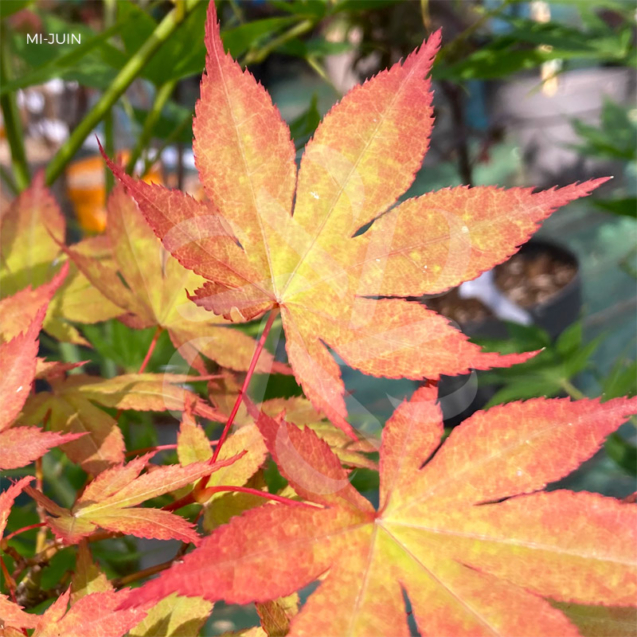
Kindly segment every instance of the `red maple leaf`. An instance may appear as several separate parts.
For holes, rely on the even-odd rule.
[[[258,423],[274,460],[299,496],[316,505],[315,509],[268,504],[233,519],[204,540],[201,547],[141,590],[133,603],[144,603],[174,592],[240,604],[283,597],[319,578],[322,583],[292,622],[290,635],[409,636],[404,604],[406,595],[421,634],[460,637],[464,635],[575,636],[578,632],[565,616],[545,599],[586,604],[633,605],[637,588],[634,548],[637,540],[637,508],[597,494],[539,490],[547,484],[563,477],[598,450],[605,437],[637,409],[637,399],[592,400],[538,399],[505,405],[475,414],[454,431],[439,450],[443,426],[434,388],[426,387],[398,407],[384,429],[380,457],[380,506],[377,510],[351,486],[337,458],[313,432],[262,415]]]
[[[192,297],[198,305],[235,321],[251,320],[276,307],[281,311],[289,361],[308,398],[336,424],[350,433],[339,367],[327,348],[331,348],[348,364],[368,374],[393,378],[429,379],[497,366],[507,366],[526,360],[530,355],[485,353],[434,311],[404,298],[442,292],[506,260],[537,228],[538,224],[560,206],[592,192],[604,179],[533,194],[531,189],[452,188],[395,204],[413,181],[427,150],[433,121],[428,73],[441,40],[439,31],[403,61],[349,92],[326,116],[307,145],[298,172],[290,132],[264,88],[223,50],[214,2],[210,2],[206,32],[207,61],[194,123],[196,164],[209,201],[200,203],[185,194],[137,181],[109,161],[112,170],[128,190],[167,249],[185,266],[208,280]]]

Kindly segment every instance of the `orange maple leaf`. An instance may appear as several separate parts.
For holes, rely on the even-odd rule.
[[[213,420],[224,420],[224,416],[213,409],[203,400],[181,385],[197,379],[197,376],[143,373],[139,374],[125,374],[108,379],[80,374],[58,378],[49,378],[50,391],[41,391],[27,399],[19,419],[19,423],[38,422],[47,417],[51,430],[62,432],[85,432],[86,436],[65,446],[63,450],[71,461],[81,465],[84,470],[95,475],[111,466],[123,462],[125,451],[124,438],[115,418],[99,407],[121,410],[154,411],[181,411],[190,404],[196,413]]]
[[[186,289],[194,290],[205,283],[205,279],[186,269],[165,251],[133,201],[120,186],[115,189],[108,199],[107,245],[112,258],[107,260],[97,260],[90,254],[84,254],[74,246],[64,249],[87,279],[110,301],[123,309],[119,320],[132,327],[139,328],[158,326],[167,331],[173,343],[187,361],[205,374],[205,367],[196,358],[200,352],[225,367],[247,371],[254,348],[254,339],[235,329],[230,329],[227,321],[193,305],[187,298]],[[286,371],[285,366],[275,364],[271,355],[266,350],[257,371],[269,372],[274,364],[276,371]]]
[[[434,388],[424,387],[398,407],[384,429],[380,457],[380,502],[378,511],[350,485],[338,459],[312,431],[262,415],[258,423],[274,460],[299,496],[316,505],[316,510],[277,504],[253,509],[218,529],[182,562],[142,588],[133,603],[144,603],[174,592],[240,604],[285,596],[319,578],[324,580],[292,623],[290,636],[410,635],[404,604],[406,596],[421,634],[452,637],[494,635],[522,637],[575,636],[578,632],[565,616],[545,599],[584,604],[633,605],[637,588],[634,548],[637,538],[637,509],[614,499],[586,492],[537,491],[569,473],[598,450],[606,436],[637,410],[637,399],[592,400],[538,399],[501,406],[473,415],[454,431],[438,451],[444,427]]]
[[[433,121],[428,74],[440,43],[440,31],[404,60],[351,91],[326,116],[307,145],[298,172],[290,132],[264,88],[223,50],[214,2],[210,2],[206,29],[207,61],[194,123],[194,150],[201,181],[210,201],[200,203],[183,193],[135,181],[110,161],[109,165],[134,198],[164,245],[182,264],[208,280],[191,298],[200,306],[238,322],[248,320],[280,307],[289,361],[308,398],[336,424],[350,433],[339,366],[327,348],[331,348],[348,364],[367,374],[392,378],[428,379],[522,362],[532,355],[484,353],[438,314],[404,297],[439,293],[474,277],[508,258],[531,236],[540,222],[560,206],[592,192],[604,179],[533,194],[531,189],[463,188],[446,189],[394,205],[413,181],[427,150]]]
[[[199,537],[192,525],[182,518],[169,512],[153,508],[144,508],[137,506],[146,500],[177,490],[234,462],[240,458],[240,454],[216,463],[199,462],[183,467],[176,465],[155,467],[153,471],[140,475],[154,454],[150,453],[126,463],[107,469],[88,485],[71,510],[61,507],[40,492],[28,486],[24,489],[48,512],[54,516],[47,519],[48,524],[55,534],[67,543],[74,544],[100,527],[110,531],[134,535],[138,537],[162,539],[174,539],[198,544]]]
[[[0,342],[0,358],[3,363],[3,372],[0,376],[0,403],[2,407],[0,414],[0,469],[4,470],[22,467],[41,457],[50,449],[62,444],[71,442],[84,435],[80,433],[64,434],[48,431],[32,426],[13,426],[30,393],[35,378],[38,360],[39,336],[49,304],[56,291],[62,283],[68,271],[66,263],[57,275],[48,283],[33,290],[29,286],[12,297],[3,300],[3,308],[10,311],[0,319],[0,332],[13,337],[6,342]],[[22,303],[23,318],[27,319],[27,328],[20,333],[13,316],[12,308]],[[23,423],[29,425],[35,423]]]
[[[0,593],[0,619],[2,628],[20,630],[24,628],[34,628],[38,623],[39,617],[28,614],[17,604],[11,601],[5,596]],[[16,498],[27,484],[35,479],[34,477],[28,476],[11,485],[6,491],[0,493],[0,540],[3,536],[4,532],[11,508]]]
[[[16,306],[6,307],[7,296],[21,294],[20,302],[28,303],[31,298],[31,286],[40,286],[50,281],[64,257],[60,252],[59,242],[64,240],[66,229],[65,218],[51,192],[45,185],[44,172],[40,171],[34,177],[29,187],[22,192],[3,213],[0,220],[0,306],[3,316],[3,323],[12,321],[19,326],[24,317],[19,311],[16,317],[4,312],[12,312]],[[110,302],[71,264],[66,279],[50,305],[43,326],[44,330],[59,340],[89,345],[72,323],[93,323],[117,316],[122,311]],[[101,241],[97,238],[82,241],[80,246],[94,254]]]
[[[126,610],[117,610],[118,606],[135,593],[129,589],[123,589],[117,592],[108,591],[89,594],[79,599],[67,610],[72,589],[68,589],[42,615],[35,631],[33,637],[106,637],[123,637],[132,628],[145,618],[147,612],[146,608],[138,608]]]

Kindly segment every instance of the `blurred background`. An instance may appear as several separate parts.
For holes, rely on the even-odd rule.
[[[407,197],[458,184],[549,187],[606,175],[615,177],[589,198],[571,205],[554,215],[520,254],[476,280],[435,298],[421,299],[489,349],[505,352],[544,349],[534,360],[515,368],[444,380],[441,389],[447,426],[453,427],[478,408],[533,396],[616,396],[637,393],[637,203],[636,4],[631,0],[515,1],[505,0],[222,0],[217,2],[225,47],[264,84],[290,125],[299,155],[323,116],[350,88],[404,58],[435,29],[443,28],[443,46],[433,69],[435,126],[429,153]],[[1,0],[1,59],[0,214],[41,168],[66,214],[72,240],[103,232],[106,223],[105,200],[114,183],[97,152],[97,136],[110,155],[119,155],[137,175],[203,197],[192,153],[192,117],[205,57],[203,35],[207,1],[63,0]],[[606,449],[561,485],[624,497],[634,492],[637,455],[635,428],[631,422],[609,439]],[[363,431],[377,432],[397,401],[414,389],[414,382],[373,379],[344,369],[353,421]],[[89,343],[104,373],[137,369],[153,333],[136,333],[116,321],[79,327],[82,341]],[[83,342],[70,335],[59,351],[62,358],[84,360]],[[149,426],[136,446],[156,444]],[[285,395],[286,387],[267,386],[268,395]],[[220,615],[218,633],[232,620]],[[170,344],[164,343],[164,361],[171,359]]]

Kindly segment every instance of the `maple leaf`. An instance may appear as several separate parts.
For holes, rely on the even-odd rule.
[[[129,637],[189,637],[197,635],[212,611],[213,604],[201,598],[185,598],[172,595],[161,601],[150,609],[146,618],[130,631]]]
[[[344,432],[325,419],[312,405],[310,401],[300,395],[295,397],[269,399],[257,405],[258,409],[269,415],[274,416],[284,412],[286,421],[299,425],[308,425],[328,444],[345,465],[352,467],[362,467],[377,470],[376,463],[364,455],[378,451],[369,440],[362,439],[355,442]],[[231,372],[225,370],[220,374],[221,378],[209,382],[209,398],[218,410],[229,417],[238,398],[238,394],[241,384]],[[254,420],[249,414],[246,407],[242,402],[233,421],[239,427],[253,424]]]
[[[343,431],[321,417],[312,406],[310,401],[302,397],[270,399],[261,404],[260,408],[264,413],[273,417],[283,413],[287,422],[299,425],[306,425],[314,431],[320,439],[324,440],[343,464],[349,467],[364,468],[378,471],[378,464],[365,455],[379,451],[370,440],[362,439],[354,441]]]
[[[51,298],[64,279],[68,269],[66,265],[50,282],[30,292],[32,298],[31,309],[34,309],[34,315],[26,330],[16,334],[15,324],[3,316],[0,320],[6,334],[13,337],[0,345],[0,359],[3,363],[3,372],[0,376],[0,401],[2,408],[0,415],[0,469],[4,470],[22,467],[41,457],[50,449],[64,443],[69,443],[78,438],[78,434],[61,434],[29,426],[12,427],[29,395],[36,373],[39,342],[38,337]]]
[[[204,284],[205,279],[186,269],[164,249],[132,199],[126,195],[122,186],[117,186],[109,198],[107,234],[113,259],[101,262],[80,252],[74,246],[65,249],[82,272],[105,296],[126,312],[119,319],[134,328],[157,326],[167,330],[173,343],[185,359],[203,372],[202,366],[195,358],[199,352],[225,367],[247,371],[255,346],[254,340],[246,334],[230,328],[227,321],[193,305],[188,299],[186,289],[194,290]],[[284,366],[275,363],[271,355],[266,351],[257,371],[269,372],[274,364],[277,371],[282,371]]]
[[[75,571],[71,583],[71,604],[75,604],[81,598],[94,593],[112,592],[114,590],[112,585],[106,576],[93,561],[88,545],[86,541],[79,542]]]
[[[179,385],[197,380],[196,376],[145,373],[141,374],[126,374],[109,379],[105,379],[79,374],[63,378],[50,378],[51,392],[42,391],[28,399],[20,417],[20,422],[39,422],[48,416],[48,424],[53,431],[75,433],[87,433],[85,437],[66,444],[63,449],[70,459],[92,475],[124,460],[125,447],[123,435],[114,418],[98,406],[123,410],[130,409],[140,411],[182,411],[185,404],[193,404],[195,412],[210,419],[221,420],[222,416],[191,392]]]
[[[485,353],[436,313],[404,297],[438,293],[475,277],[511,256],[555,209],[594,190],[604,179],[533,194],[531,189],[453,188],[415,198],[392,208],[414,179],[427,150],[432,126],[432,95],[427,77],[440,42],[439,31],[407,58],[353,90],[331,109],[306,147],[297,176],[294,147],[289,130],[264,88],[223,50],[214,2],[210,2],[206,30],[207,61],[193,127],[195,157],[201,181],[210,201],[199,203],[183,193],[135,181],[107,159],[112,171],[126,187],[167,249],[185,266],[208,280],[192,297],[196,304],[235,321],[250,320],[273,308],[280,308],[289,362],[307,397],[336,424],[350,433],[340,369],[327,347],[331,348],[348,364],[367,374],[392,378],[429,379],[522,362],[532,355]]]
[[[592,400],[538,399],[505,405],[475,414],[453,431],[443,446],[437,450],[444,430],[434,388],[424,387],[397,408],[384,429],[380,457],[380,505],[378,511],[351,486],[337,458],[313,432],[263,415],[258,423],[278,468],[301,497],[317,505],[316,510],[275,504],[254,509],[219,528],[179,564],[139,590],[136,604],[175,592],[241,604],[284,596],[325,575],[324,580],[292,623],[291,635],[409,635],[403,593],[408,597],[420,634],[443,636],[505,635],[517,637],[579,634],[565,616],[542,598],[586,604],[633,605],[637,588],[634,548],[637,537],[637,508],[597,494],[537,490],[570,472],[599,449],[605,437],[637,409],[637,399]]]
[[[39,618],[33,615],[28,614],[17,604],[11,601],[5,596],[0,593],[0,620],[4,624],[0,624],[3,628],[20,630],[24,628],[33,628],[37,625]],[[16,498],[26,485],[33,481],[33,477],[27,476],[9,487],[6,491],[0,493],[0,538],[2,538],[11,509]]]
[[[128,631],[142,620],[147,612],[145,608],[138,608],[123,610],[117,610],[118,606],[134,595],[134,591],[126,589],[116,592],[101,592],[90,594],[80,598],[67,611],[71,590],[69,589],[58,598],[47,610],[42,617],[32,637],[111,637],[123,637]]]
[[[238,456],[214,464],[198,462],[182,467],[177,465],[156,467],[153,471],[140,475],[153,455],[152,453],[106,470],[88,485],[71,510],[61,507],[38,491],[28,487],[24,488],[45,510],[56,517],[47,519],[48,524],[55,534],[67,544],[76,543],[100,527],[107,530],[146,538],[167,539],[176,539],[197,544],[199,537],[192,525],[182,518],[167,511],[151,508],[143,508],[135,506],[145,501],[181,488],[234,462]]]
[[[173,595],[148,608],[148,614],[128,632],[129,637],[187,637],[191,635],[196,635],[211,612],[213,604],[203,599],[183,598]],[[71,604],[73,605],[80,599],[89,594],[114,592],[113,588],[106,576],[93,561],[86,540],[79,543],[76,567],[71,586]]]
[[[34,178],[30,186],[17,197],[12,204],[1,216],[0,225],[0,299],[24,290],[30,290],[32,286],[40,286],[50,280],[63,256],[57,242],[63,242],[66,229],[65,219],[50,191],[45,186],[44,173],[40,172]],[[70,322],[93,323],[115,317],[121,313],[121,309],[106,299],[72,264],[69,273],[55,300],[51,304],[44,323],[44,329],[57,339],[89,345]],[[100,239],[89,239],[81,243],[81,249],[95,258],[101,257]]]
[[[207,482],[207,487],[224,486],[243,486],[256,473],[266,460],[267,450],[260,432],[254,424],[242,427],[226,439],[218,459],[221,461],[233,459],[242,454],[240,459],[212,474]],[[210,443],[203,429],[195,421],[187,409],[184,413],[177,439],[177,450],[179,461],[182,466],[187,466],[195,462],[208,462],[212,457]],[[222,497],[223,493],[217,493],[210,496],[196,499],[201,503]]]

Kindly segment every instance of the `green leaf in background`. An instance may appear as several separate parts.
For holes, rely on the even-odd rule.
[[[341,0],[336,3],[332,13],[343,12],[347,12],[376,11],[396,4],[396,0]]]
[[[580,153],[606,159],[615,159],[633,161],[637,159],[637,121],[631,115],[633,107],[625,107],[606,98],[603,105],[602,109],[600,126],[594,126],[578,119],[572,121],[573,128],[584,143],[575,147]]]
[[[318,38],[313,38],[307,41],[297,38],[285,43],[277,48],[279,52],[305,59],[312,57],[316,57],[320,58],[329,55],[334,55],[352,50],[356,47],[348,42],[333,42]]]
[[[120,22],[102,33],[97,34],[88,26],[78,23],[70,23],[52,14],[44,14],[42,18],[45,34],[73,34],[81,37],[81,43],[69,42],[62,44],[43,44],[27,43],[25,33],[12,33],[12,49],[26,66],[17,79],[2,86],[0,90],[1,94],[45,82],[54,78],[78,81],[80,84],[94,88],[104,89],[108,87],[118,72],[117,61],[122,62],[122,53],[108,43],[108,39],[122,30],[124,24]]]
[[[158,87],[170,80],[175,80],[202,73],[205,62],[204,25],[207,3],[200,2],[145,67],[141,75]],[[118,2],[118,20],[133,21],[130,28],[123,29],[121,35],[125,50],[125,56],[128,60],[144,43],[157,27],[157,22],[139,7],[131,2]]]
[[[634,444],[622,437],[623,436],[616,432],[609,436],[606,442],[605,447],[608,454],[616,463],[630,475],[637,476],[637,448]]]
[[[251,49],[268,40],[285,28],[290,26],[298,21],[296,17],[277,17],[251,21],[234,28],[222,31],[221,35],[224,45],[229,51],[232,56],[236,58],[241,56]]]
[[[611,370],[608,374],[601,382],[603,395],[606,400],[621,396],[632,396],[637,395],[637,361],[631,361],[623,359],[616,362]]]
[[[318,108],[318,98],[316,94],[313,94],[310,104],[307,110],[289,124],[292,136],[298,149],[302,148],[313,134],[321,120],[321,114]]]
[[[86,357],[97,362],[108,360],[113,362],[120,368],[126,372],[135,372],[139,369],[155,333],[155,328],[149,328],[142,330],[132,329],[117,320],[111,320],[95,325],[83,325],[82,329],[85,336],[94,348],[94,352],[89,350]],[[175,350],[167,333],[162,333],[157,342],[155,350],[147,371],[166,371],[161,368],[173,357]],[[182,360],[179,356],[178,360],[181,364]]]
[[[516,353],[528,351],[540,350],[551,346],[551,339],[546,331],[534,325],[528,326],[512,322],[505,321],[507,331],[510,338],[504,340],[500,339],[482,338],[479,339],[480,344],[488,351],[495,351],[505,354]]]
[[[616,215],[637,218],[637,197],[627,197],[629,198],[600,200],[594,200],[593,203],[601,209]]]
[[[553,606],[564,612],[575,625],[583,637],[635,637],[637,633],[637,609],[628,607],[588,606],[558,602],[552,602]]]
[[[489,351],[497,351],[503,353],[512,353],[544,348],[539,354],[525,363],[506,369],[492,370],[480,375],[480,383],[496,385],[503,385],[490,400],[487,407],[515,400],[522,400],[538,396],[555,396],[564,392],[565,384],[586,368],[592,355],[603,339],[602,335],[588,343],[583,342],[582,322],[580,321],[567,328],[552,345],[547,333],[535,326],[528,327],[507,323],[510,338],[501,341],[493,339],[479,339],[480,344]]]
[[[17,12],[24,9],[34,2],[34,0],[3,0],[0,4],[0,19],[4,19]]]
[[[501,36],[497,36],[462,60],[457,62],[442,62],[434,67],[434,78],[461,81],[473,79],[494,79],[506,77],[518,72],[535,68],[548,61],[556,59],[565,60],[590,60],[596,63],[605,62],[625,63],[633,51],[632,44],[632,28],[629,22],[616,32],[605,24],[603,28],[592,31],[581,31],[554,22],[540,23],[530,20],[509,19],[513,29]]]
[[[170,138],[172,142],[180,142],[189,145],[192,141],[192,110],[179,105],[170,100],[165,106],[160,116],[155,125],[152,133],[153,137],[164,140]],[[136,121],[142,126],[146,120],[148,115],[148,111],[141,109],[133,108],[133,113]],[[177,129],[181,131],[177,136],[173,135]]]
[[[328,11],[329,7],[327,0],[270,0],[269,4],[276,9],[305,18],[313,18],[320,19],[324,17]]]

